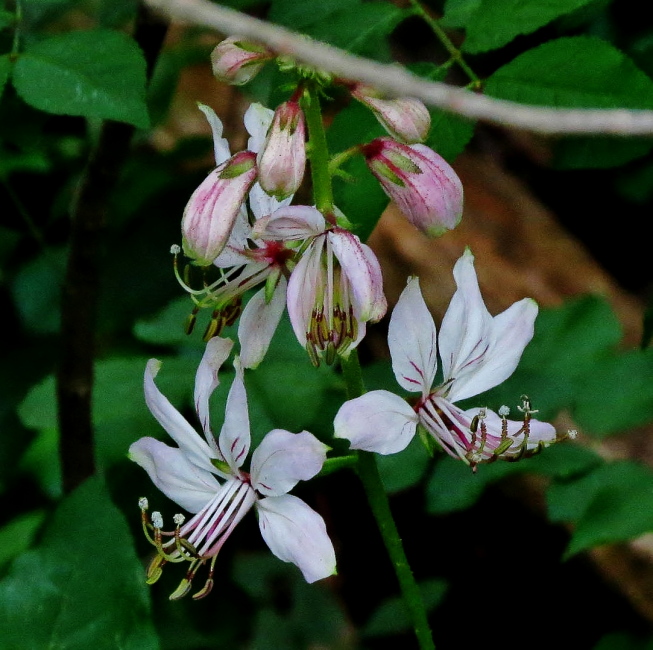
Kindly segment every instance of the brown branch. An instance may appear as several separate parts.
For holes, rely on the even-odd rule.
[[[448,84],[420,79],[398,64],[384,64],[350,54],[342,50],[256,18],[204,0],[145,0],[148,5],[171,18],[195,25],[209,28],[226,35],[236,35],[258,41],[276,52],[341,77],[368,83],[391,95],[415,97],[432,106],[472,119],[547,134],[582,134],[653,135],[653,110],[605,109],[562,109],[526,105],[485,96]]]

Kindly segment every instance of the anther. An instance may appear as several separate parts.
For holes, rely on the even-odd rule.
[[[498,413],[502,419],[505,419],[510,413],[510,409],[507,405],[503,405],[498,409]]]
[[[163,518],[160,512],[158,511],[154,511],[151,516],[152,524],[155,529],[159,529],[163,528]]]
[[[139,507],[143,512],[147,511],[149,507],[149,503],[147,498],[143,497],[141,497],[138,502]]]

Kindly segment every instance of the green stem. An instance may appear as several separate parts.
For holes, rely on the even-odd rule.
[[[304,97],[303,106],[308,129],[310,150],[310,165],[314,198],[317,209],[326,216],[333,214],[333,197],[329,167],[329,155],[325,132],[322,118],[318,88],[315,84],[309,84]]]
[[[482,83],[479,78],[467,64],[464,60],[460,51],[454,45],[439,24],[422,6],[418,0],[409,0],[416,14],[420,16],[430,27],[452,58],[466,74],[471,81],[470,88],[475,89],[480,88]]]
[[[370,506],[396,574],[404,601],[408,609],[415,633],[421,650],[434,650],[435,646],[421,594],[405,554],[402,542],[391,512],[388,498],[378,470],[374,453],[358,451],[357,473],[366,493]],[[350,400],[365,393],[356,349],[346,358],[341,358],[341,365],[347,388],[347,395]]]

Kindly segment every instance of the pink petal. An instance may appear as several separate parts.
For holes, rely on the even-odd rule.
[[[261,494],[267,496],[278,496],[284,494],[293,488],[299,480],[308,480],[319,473],[326,458],[327,446],[322,443],[312,434],[306,431],[297,434],[279,429],[274,429],[267,434],[253,453],[251,465],[251,479],[253,487]]]
[[[220,484],[211,472],[199,468],[194,463],[190,462],[182,450],[171,447],[151,437],[143,437],[131,445],[129,449],[129,458],[145,469],[155,486],[169,498],[186,510],[192,513],[197,513],[207,504],[220,488]]]
[[[241,348],[240,358],[244,368],[256,368],[263,359],[266,353],[284,310],[286,301],[287,282],[284,276],[280,276],[277,286],[269,303],[265,300],[265,288],[258,291],[248,302],[240,318],[238,330],[238,336]]]
[[[334,434],[336,438],[349,439],[351,448],[374,452],[384,455],[396,453],[405,449],[415,434],[418,419],[417,415],[406,401],[394,394],[384,390],[377,390],[366,393],[362,396],[346,402],[341,406],[334,420]]]
[[[154,381],[162,362],[155,359],[150,359],[146,366],[144,377],[144,389],[146,404],[153,415],[164,429],[175,441],[187,459],[199,468],[212,472],[214,468],[210,460],[217,456],[206,442],[193,428],[179,412],[159,390]]]
[[[274,555],[283,561],[293,563],[299,568],[307,582],[311,583],[336,573],[336,562],[334,548],[328,536],[323,518],[300,499],[291,495],[262,498],[256,505],[259,517],[259,524],[262,536]]]
[[[436,326],[422,296],[418,277],[409,278],[407,286],[403,291],[391,315],[388,332],[388,342],[392,359],[392,366],[398,383],[405,389],[411,392],[420,392],[424,395],[430,391],[437,369]]]

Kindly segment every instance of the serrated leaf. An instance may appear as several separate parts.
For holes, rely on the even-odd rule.
[[[146,65],[142,52],[131,38],[120,32],[102,29],[70,32],[53,36],[29,46],[20,55],[14,66],[13,81],[18,93],[25,102],[41,110],[57,114],[77,115],[92,118],[111,119],[128,123],[140,128],[148,128],[149,120],[145,101]]]
[[[488,95],[521,103],[555,107],[653,109],[653,81],[625,54],[608,43],[594,37],[578,36],[553,40],[520,55],[496,71],[486,82],[485,89]],[[645,154],[652,146],[649,141],[604,136],[567,138],[562,143],[555,164],[560,168],[607,167],[617,165]]]
[[[529,34],[559,17],[570,13],[588,4],[593,0],[530,0],[450,0],[446,3],[443,24],[450,26],[465,27],[466,37],[462,47],[463,51],[474,54],[502,47],[520,35]]]
[[[93,477],[60,504],[39,548],[19,556],[10,573],[0,584],[0,623],[3,650],[23,650],[27,648],[65,648],[69,650],[116,650],[157,650],[159,646],[150,615],[149,597],[140,562],[136,555],[129,530],[123,517],[110,500],[105,487],[99,479]]]
[[[316,23],[305,32],[315,38],[360,55],[381,59],[387,59],[389,55],[386,39],[398,24],[409,15],[407,11],[389,3],[381,2],[355,3],[330,15],[329,20]]]
[[[653,473],[649,467],[629,461],[621,461],[602,465],[579,480],[562,484],[554,484],[546,491],[550,520],[574,523],[573,535],[566,553],[567,557],[594,546],[627,540],[653,530]]]
[[[634,64],[625,54],[606,42],[594,37],[578,36],[557,39],[527,51],[500,68],[488,78],[485,87],[487,94],[499,98],[523,103],[559,107],[653,109],[653,81]]]

